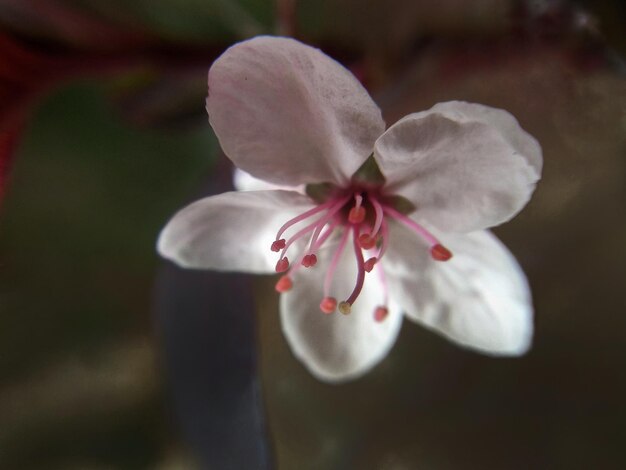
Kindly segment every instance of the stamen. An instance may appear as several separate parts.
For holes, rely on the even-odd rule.
[[[373,257],[364,262],[364,268],[367,273],[371,272],[377,262],[378,261],[376,257]]]
[[[362,248],[368,250],[374,247],[377,243],[378,239],[377,235],[379,231],[384,220],[384,214],[382,205],[378,201],[375,197],[370,197],[370,202],[374,208],[375,214],[375,220],[374,225],[369,233],[364,233],[359,236],[359,243]]]
[[[430,250],[432,258],[438,261],[447,261],[452,257],[452,253],[446,248],[440,244],[435,244]]]
[[[334,312],[337,306],[337,300],[333,297],[324,297],[320,304],[320,308],[322,312],[326,314],[330,314]]]
[[[283,258],[290,245],[307,233],[313,230],[319,226],[324,226],[343,206],[348,199],[344,198],[333,205],[331,207],[324,216],[308,225],[303,228],[287,240],[281,254],[281,258]]]
[[[308,251],[308,254],[312,254],[313,250],[313,248],[317,242],[321,232],[325,225],[321,224],[315,229],[315,230],[311,238]]]
[[[303,256],[302,263],[303,266],[308,267],[314,266],[317,262],[317,258],[315,253],[321,246],[331,234],[334,229],[339,223],[336,219],[329,226],[320,239],[320,234],[325,225],[321,224],[316,228],[311,238],[308,252]]]
[[[365,274],[364,259],[363,254],[358,243],[359,228],[356,224],[353,228],[353,240],[354,250],[357,262],[357,277],[356,284],[353,291],[345,302],[352,305],[360,293],[364,284]],[[341,310],[341,303],[340,308]]]
[[[374,247],[375,246],[377,241],[375,237],[370,236],[370,234],[364,233],[359,236],[358,241],[361,248],[368,250]]]
[[[279,259],[276,265],[275,270],[279,273],[287,271],[289,267],[289,261],[287,257],[282,257],[284,258]]]
[[[329,297],[330,286],[338,265],[340,259],[343,251],[347,242],[349,231],[348,229],[344,229],[344,232],[337,248],[331,260],[331,262],[325,278],[324,285],[324,297]]]
[[[301,262],[301,265],[308,268],[309,267],[315,266],[317,262],[317,258],[315,254],[308,254],[303,257],[303,258]]]
[[[320,204],[305,212],[293,218],[288,221],[281,227],[277,233],[276,240],[279,241],[282,235],[289,227],[318,213],[335,204],[336,200],[335,199],[331,199],[324,203]],[[344,197],[344,204],[349,200],[350,196]]]
[[[350,209],[348,216],[348,221],[353,224],[358,224],[362,223],[365,218],[366,214],[365,208],[361,205],[363,198],[361,194],[355,194],[355,206]]]
[[[284,275],[280,277],[275,286],[275,290],[280,293],[283,293],[288,291],[293,287],[293,283],[291,279],[288,275]]]
[[[317,251],[330,236],[339,223],[339,220],[335,219],[328,225],[328,227],[315,243],[314,250]],[[290,268],[289,274],[293,275],[303,264],[304,259],[307,255],[306,253],[300,257],[297,263],[294,263]],[[317,256],[310,252],[310,256],[313,256],[315,260],[313,264],[309,265],[312,266],[317,263]],[[310,257],[309,260],[310,263]]]
[[[380,323],[386,319],[389,313],[387,308],[383,306],[379,306],[375,309],[374,313],[374,317],[375,321]]]
[[[423,227],[411,219],[388,206],[385,206],[384,209],[390,216],[399,221],[416,232],[428,242],[430,246],[430,251],[432,258],[438,261],[447,261],[452,257],[452,253],[441,244],[438,239]]]
[[[271,246],[271,251],[277,252],[284,248],[286,243],[286,241],[283,237],[283,239],[277,240],[274,241]]]
[[[315,243],[310,250],[311,254],[319,249],[331,235],[336,227],[341,222],[335,218],[329,225],[326,231],[317,239]]]
[[[339,302],[338,309],[342,314],[347,315],[351,313],[351,305],[350,303],[346,301]]]

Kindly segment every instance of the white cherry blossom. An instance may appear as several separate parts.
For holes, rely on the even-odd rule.
[[[385,357],[398,335],[403,317],[432,329],[461,345],[490,355],[518,356],[528,350],[532,336],[532,305],[527,280],[512,254],[487,229],[511,219],[528,201],[540,176],[542,163],[541,148],[508,112],[477,104],[456,101],[437,104],[428,110],[408,115],[386,130],[380,111],[361,84],[343,66],[316,49],[287,38],[259,37],[231,46],[209,70],[207,108],[211,124],[227,157],[239,168],[236,180],[240,190],[202,199],[179,211],[162,231],[157,245],[161,255],[184,267],[264,273],[280,272],[275,289],[281,293],[280,314],[283,330],[294,353],[318,379],[337,383],[363,375]]]

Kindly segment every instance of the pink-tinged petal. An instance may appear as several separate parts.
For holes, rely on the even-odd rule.
[[[318,254],[318,264],[312,268],[299,270],[294,277],[292,290],[281,296],[280,308],[283,331],[294,354],[318,380],[336,383],[354,379],[368,372],[385,357],[397,338],[402,320],[402,315],[394,302],[388,305],[389,314],[383,322],[377,322],[374,318],[375,308],[384,302],[382,285],[375,270],[366,276],[365,285],[360,295],[353,305],[350,315],[344,315],[336,311],[331,314],[323,314],[318,307],[323,296],[324,275],[328,266],[331,253],[327,250]],[[355,261],[348,246],[335,275],[330,294],[341,302],[351,293],[356,277]]]
[[[395,226],[392,233],[393,241],[383,261],[389,284],[390,294],[399,304],[409,318],[440,333],[458,344],[489,354],[510,356],[521,355],[527,351],[531,344],[533,328],[533,311],[531,297],[526,277],[515,259],[506,247],[490,232],[482,231],[465,234],[450,234],[441,237],[442,243],[452,251],[453,257],[447,262],[434,261],[429,257],[428,250],[422,241],[402,227]]]
[[[258,178],[279,185],[295,185],[319,182],[345,183],[372,152],[375,140],[381,135],[385,127],[379,109],[362,86],[347,69],[318,50],[291,39],[271,37],[258,37],[232,46],[214,63],[209,72],[209,93],[207,104],[209,119],[225,153],[237,166]]]
[[[406,116],[388,129],[376,142],[375,157],[388,182],[388,190],[412,201],[418,207],[415,216],[427,221],[442,230],[464,232],[482,229],[503,223],[519,212],[528,201],[540,176],[541,164],[541,150],[536,141],[521,128],[509,113],[480,105],[458,102],[451,102],[438,105],[427,111]]]
[[[235,168],[233,174],[233,184],[236,190],[241,191],[254,191],[277,190],[283,190],[294,191],[305,195],[305,185],[293,186],[286,186],[276,185],[257,178],[238,168]]]
[[[542,150],[537,140],[521,128],[519,123],[513,115],[505,110],[479,104],[460,101],[441,102],[432,107],[430,111],[439,113],[457,122],[482,122],[497,129],[501,135],[515,150],[522,157],[535,169],[538,177],[541,175],[543,164]]]
[[[173,261],[181,267],[257,273],[274,273],[278,255],[270,249],[277,231],[287,220],[313,207],[309,198],[295,192],[287,191],[258,191],[256,192],[229,192],[199,200],[184,208],[171,219],[161,233],[158,242],[158,251],[164,257]]]

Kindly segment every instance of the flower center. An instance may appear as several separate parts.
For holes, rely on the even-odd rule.
[[[432,259],[439,261],[448,261],[453,255],[426,229],[395,208],[391,199],[383,196],[377,190],[365,189],[357,187],[334,191],[326,201],[307,211],[289,220],[278,230],[275,240],[271,245],[271,251],[281,252],[275,268],[277,273],[285,273],[279,279],[275,287],[278,292],[285,292],[293,288],[293,275],[300,267],[313,268],[317,263],[317,253],[334,232],[340,232],[339,242],[335,248],[325,275],[320,310],[327,315],[339,310],[342,314],[349,314],[364,285],[366,274],[375,270],[383,286],[384,296],[383,305],[376,306],[373,316],[376,321],[381,322],[388,316],[386,283],[384,272],[379,265],[386,251],[389,241],[388,219],[395,220],[409,228],[425,240],[429,246]],[[344,300],[339,302],[329,294],[341,258],[350,240],[357,268],[357,273],[354,288]],[[296,262],[290,263],[287,253],[294,243],[302,240],[308,237],[307,248],[294,258]],[[294,232],[290,237],[283,237],[288,231]]]

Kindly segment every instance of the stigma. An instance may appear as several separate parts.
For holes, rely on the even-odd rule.
[[[429,231],[395,207],[392,198],[370,188],[351,187],[346,189],[334,188],[325,200],[309,210],[285,222],[280,228],[269,249],[279,254],[275,270],[282,274],[275,286],[276,291],[283,293],[293,289],[294,275],[299,269],[317,269],[318,252],[333,235],[339,239],[338,243],[333,245],[333,252],[328,265],[324,267],[323,295],[318,308],[328,316],[337,310],[344,315],[349,315],[364,286],[367,277],[371,273],[378,275],[383,287],[384,302],[372,311],[372,318],[377,322],[383,322],[388,316],[387,291],[384,273],[380,265],[389,244],[389,223],[400,223],[419,235],[427,244],[432,259],[441,263],[450,260],[453,254]],[[344,293],[345,297],[340,300],[331,295],[332,286],[341,259],[346,250],[352,251],[356,268],[353,291]],[[295,251],[294,245],[300,247],[299,253],[291,253],[292,263],[286,253]]]

